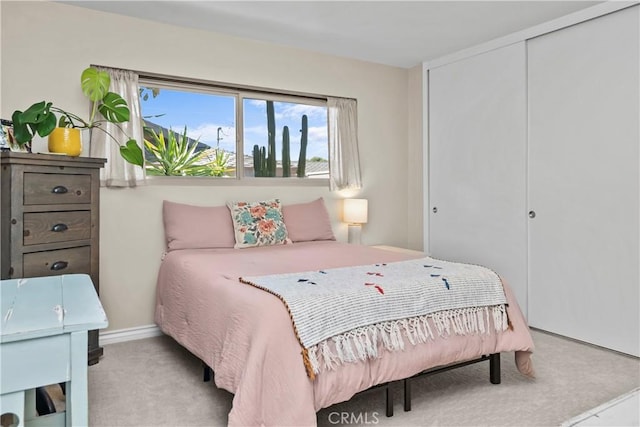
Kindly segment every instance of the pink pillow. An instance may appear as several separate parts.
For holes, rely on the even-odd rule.
[[[196,206],[172,202],[164,200],[163,205],[163,214],[165,234],[168,250],[185,249],[218,248],[233,248],[235,243],[233,224],[229,210],[226,206],[214,206],[210,207]]]
[[[284,220],[288,233],[288,235],[292,242],[316,241],[321,240],[336,240],[332,228],[328,212],[325,206],[323,198],[319,198],[312,202],[288,205],[282,205],[282,211]]]

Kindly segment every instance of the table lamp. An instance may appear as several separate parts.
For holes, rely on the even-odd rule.
[[[343,207],[343,218],[344,222],[348,223],[348,242],[354,244],[361,244],[361,234],[362,224],[367,223],[368,217],[368,200],[364,199],[345,199]]]

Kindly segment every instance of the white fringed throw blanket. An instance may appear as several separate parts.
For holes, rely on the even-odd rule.
[[[444,337],[452,334],[489,334],[492,327],[497,331],[507,330],[506,299],[500,278],[493,271],[481,266],[449,262],[426,257],[422,259],[295,273],[240,278],[241,282],[255,286],[280,298],[288,309],[296,335],[303,349],[303,359],[311,380],[321,371],[321,365],[326,369],[332,369],[340,363],[376,358],[379,344],[392,351],[404,349],[403,334],[411,344],[424,343],[436,336]],[[322,356],[323,364],[318,360]]]

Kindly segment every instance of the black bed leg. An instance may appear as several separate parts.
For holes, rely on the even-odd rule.
[[[404,412],[411,411],[411,384],[409,379],[406,379],[403,381],[404,385]]]
[[[500,384],[501,382],[500,354],[501,353],[490,354],[490,382],[493,384]]]
[[[211,381],[212,377],[212,369],[203,362],[202,361],[203,371],[203,380],[204,382],[208,382]]]
[[[386,406],[386,417],[391,417],[394,415],[393,400],[393,393],[391,389],[389,384],[387,384],[385,388]]]

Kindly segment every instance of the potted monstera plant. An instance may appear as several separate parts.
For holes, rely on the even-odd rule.
[[[126,161],[135,165],[143,166],[143,157],[142,150],[134,139],[128,137],[127,141],[122,143],[101,126],[105,121],[117,124],[129,121],[130,111],[126,102],[120,95],[109,91],[111,79],[108,73],[90,66],[81,73],[81,88],[83,93],[89,100],[91,104],[90,117],[86,119],[55,106],[50,102],[43,101],[35,103],[24,111],[16,110],[12,115],[15,141],[21,146],[29,143],[36,134],[42,137],[48,137],[49,151],[58,152],[76,156],[81,153],[80,136],[80,130],[86,129],[105,132],[109,138],[119,145],[120,154]]]

